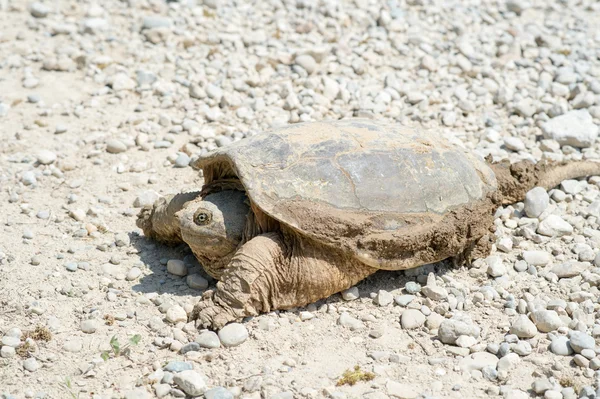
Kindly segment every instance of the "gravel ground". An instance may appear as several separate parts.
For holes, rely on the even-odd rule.
[[[185,246],[171,248],[148,241],[135,226],[136,212],[162,195],[200,187],[203,179],[189,164],[201,154],[281,124],[356,116],[391,120],[407,125],[435,129],[457,144],[494,159],[600,159],[598,136],[600,113],[600,5],[597,1],[487,0],[452,1],[432,0],[272,0],[266,1],[166,0],[44,1],[0,0],[0,397],[5,398],[268,398],[526,398],[567,399],[600,397],[600,347],[595,345],[600,333],[600,176],[568,181],[549,191],[534,188],[523,202],[497,210],[495,252],[467,268],[453,268],[449,261],[402,272],[380,272],[350,290],[299,310],[269,313],[214,332],[197,330],[186,318],[204,289],[214,285]]]

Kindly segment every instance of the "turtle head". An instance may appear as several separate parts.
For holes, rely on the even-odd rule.
[[[211,194],[203,198],[199,198],[188,202],[176,215],[179,220],[182,238],[190,247],[196,256],[200,256],[212,260],[218,260],[235,251],[242,238],[248,213],[250,209],[245,193],[237,190],[229,190]]]

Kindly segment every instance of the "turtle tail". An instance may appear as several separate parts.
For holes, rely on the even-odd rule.
[[[581,161],[559,162],[545,160],[535,163],[529,160],[520,161],[512,164],[507,160],[495,163],[489,162],[489,158],[488,161],[496,176],[498,184],[498,190],[502,197],[502,203],[505,205],[510,204],[524,200],[526,193],[533,188],[539,186],[549,190],[557,186],[564,180],[588,176],[600,175],[600,162],[590,161]]]

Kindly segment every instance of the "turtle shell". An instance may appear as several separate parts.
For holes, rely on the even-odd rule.
[[[389,269],[406,269],[411,261],[406,251],[415,251],[414,245],[403,249],[393,244],[406,236],[428,231],[430,236],[448,213],[472,205],[497,189],[494,173],[484,160],[448,142],[438,132],[408,128],[400,125],[369,120],[349,119],[337,121],[295,124],[256,135],[215,151],[197,160],[194,166],[203,169],[206,186],[222,180],[239,179],[253,205],[269,216],[299,233],[325,244],[351,251],[364,262],[375,267]]]

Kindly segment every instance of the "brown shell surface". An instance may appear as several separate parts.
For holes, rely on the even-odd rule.
[[[378,268],[397,269],[406,268],[411,256],[405,252],[416,251],[416,242],[407,247],[393,244],[404,236],[424,234],[431,239],[437,224],[441,223],[448,214],[482,201],[497,189],[494,174],[485,161],[451,144],[435,131],[420,130],[371,120],[351,119],[327,122],[317,122],[291,125],[242,140],[199,159],[194,166],[203,169],[206,186],[224,179],[239,178],[253,204],[269,216],[318,242],[351,251],[364,262]],[[464,225],[461,231],[472,229],[471,225]]]

